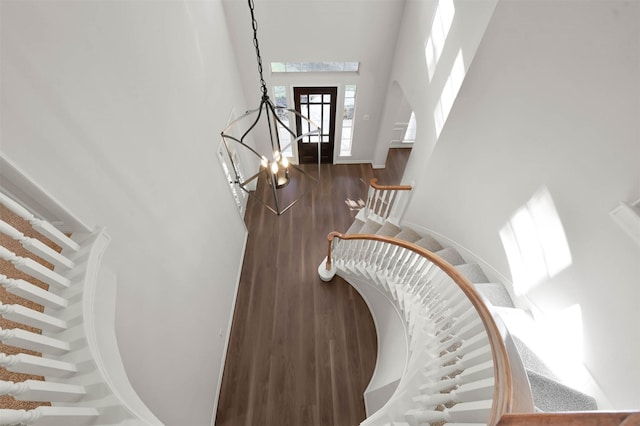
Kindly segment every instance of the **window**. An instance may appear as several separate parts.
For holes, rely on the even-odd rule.
[[[401,143],[405,143],[409,144],[415,142],[416,132],[417,128],[415,114],[416,113],[412,112],[403,138]]]
[[[345,85],[344,107],[341,142],[340,151],[340,156],[350,156],[351,154],[354,118],[355,105],[356,85]]]
[[[271,62],[271,69],[272,73],[286,73],[313,72],[358,72],[359,68],[359,62]]]
[[[279,122],[278,125],[278,133],[283,156],[288,157],[293,157],[293,153],[291,133],[284,128]],[[286,86],[274,86],[274,102],[276,106],[288,108]],[[279,108],[275,110],[279,119],[290,129],[289,118],[289,112],[285,109]]]

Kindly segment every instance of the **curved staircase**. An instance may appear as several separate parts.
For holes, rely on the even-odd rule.
[[[345,234],[333,232],[329,235],[329,253],[317,270],[325,282],[338,274],[360,292],[372,312],[379,339],[379,351],[376,369],[364,396],[368,418],[360,425],[499,424],[502,417],[512,424],[532,424],[532,417],[547,412],[549,424],[560,424],[570,416],[598,409],[595,399],[562,383],[536,353],[526,343],[528,337],[509,332],[512,316],[530,317],[529,312],[516,308],[504,284],[489,281],[479,264],[467,262],[454,247],[445,247],[434,237],[397,224],[397,215],[373,213],[373,205],[382,188],[373,182],[366,206]],[[382,202],[382,211],[393,212],[392,202]],[[638,421],[638,413],[630,413],[627,421]],[[621,424],[612,416],[607,424]]]
[[[0,328],[0,340],[3,350],[0,355],[0,396],[4,396],[5,406],[0,406],[0,426],[17,425],[64,426],[115,425],[129,426],[162,424],[141,401],[131,386],[122,365],[115,335],[114,324],[116,279],[114,274],[100,264],[110,238],[103,228],[90,232],[74,232],[70,238],[49,222],[38,217],[14,199],[0,192],[0,260],[4,263],[0,283],[12,297],[3,292],[0,308],[4,328]],[[42,243],[43,238],[61,248],[59,252]]]

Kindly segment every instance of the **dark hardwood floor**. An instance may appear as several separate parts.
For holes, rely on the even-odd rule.
[[[249,234],[240,282],[217,412],[216,424],[222,426],[261,425],[292,426],[355,426],[365,418],[363,393],[372,375],[376,363],[377,340],[372,318],[364,301],[353,288],[337,276],[331,283],[321,282],[316,269],[326,254],[326,235],[333,230],[345,231],[351,224],[357,212],[349,209],[344,200],[366,200],[368,181],[376,176],[381,184],[398,184],[411,149],[391,149],[385,169],[372,170],[370,165],[322,165],[320,185],[279,218],[254,200],[249,201],[245,218]]]

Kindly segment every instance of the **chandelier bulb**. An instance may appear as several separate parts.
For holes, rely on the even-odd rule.
[[[283,168],[288,168],[289,164],[288,160],[287,158],[283,156],[282,159],[281,164]]]
[[[274,175],[278,173],[279,167],[277,162],[272,162],[271,165],[271,170]]]

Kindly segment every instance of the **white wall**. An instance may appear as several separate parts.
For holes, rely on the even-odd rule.
[[[573,305],[581,306],[584,362],[616,409],[640,409],[640,369],[636,366],[640,347],[640,248],[614,224],[608,213],[620,202],[640,199],[640,81],[640,11],[638,2],[596,1],[567,2],[501,1],[497,6],[447,122],[431,156],[426,148],[415,149],[404,180],[415,179],[420,190],[414,194],[405,219],[423,225],[451,238],[482,257],[508,277],[510,271],[498,233],[502,227],[539,187],[546,187],[553,198],[566,233],[572,256],[572,265],[554,277],[544,281],[526,295],[545,313],[554,314]],[[397,77],[407,97],[412,99],[425,76],[411,70],[410,62]],[[421,110],[417,120],[421,142],[434,142],[424,132],[431,127],[429,111]]]
[[[104,261],[118,274],[116,332],[129,378],[143,400],[160,419],[170,425],[209,425],[214,407],[246,231],[235,208],[215,154],[221,131],[236,100],[243,100],[220,2],[114,2],[108,1],[4,2],[0,2],[1,24],[0,67],[1,82],[1,151],[86,223],[105,226],[113,239]]]

